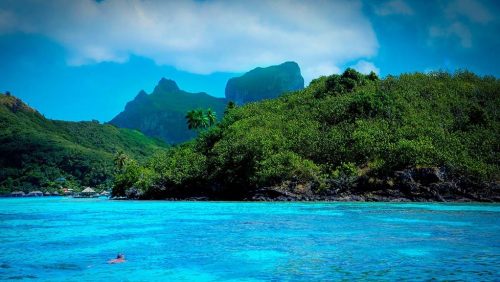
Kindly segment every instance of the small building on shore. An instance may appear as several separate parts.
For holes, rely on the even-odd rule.
[[[42,197],[44,196],[43,192],[39,191],[33,191],[29,192],[26,196],[31,197]]]
[[[73,196],[76,198],[94,198],[99,197],[99,196],[94,189],[90,188],[91,187],[86,187],[84,190],[79,193]]]
[[[62,188],[62,191],[63,195],[68,196],[73,194],[73,189],[69,188]]]
[[[25,193],[21,191],[14,191],[9,195],[12,197],[24,197],[25,195]]]

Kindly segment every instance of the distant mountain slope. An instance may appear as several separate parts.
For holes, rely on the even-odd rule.
[[[190,110],[199,108],[204,109],[210,108],[216,112],[220,118],[224,111],[226,103],[225,99],[213,97],[205,93],[190,93],[179,89],[176,83],[172,80],[162,78],[154,90],[149,96],[145,91],[140,91],[133,101],[127,103],[125,110],[110,121],[110,124],[125,128],[136,129],[147,135],[157,137],[169,143],[179,143],[193,138],[196,134],[187,128],[185,117],[186,113]]]
[[[286,62],[282,64],[263,68],[256,68],[246,73],[240,77],[233,78],[229,80],[226,86],[225,93],[226,99],[234,102],[240,105],[246,103],[275,98],[286,92],[304,89],[304,81],[298,64],[294,62]]]
[[[170,144],[180,143],[191,139],[197,136],[195,132],[187,128],[185,117],[187,112],[194,109],[205,109],[210,108],[216,112],[219,119],[221,119],[228,101],[233,101],[240,104],[278,97],[284,92],[303,89],[304,85],[304,80],[301,75],[299,66],[294,62],[286,62],[282,64],[265,68],[257,68],[241,76],[229,80],[226,86],[226,99],[213,97],[205,93],[191,93],[181,90],[173,80],[162,78],[152,93],[148,95],[145,91],[141,90],[135,98],[126,105],[125,110],[112,119],[109,123],[119,127],[139,130],[146,135],[159,138]]]
[[[97,122],[70,122],[49,120],[17,98],[9,95],[0,94],[0,190],[6,192],[14,190],[29,190],[52,186],[55,179],[64,178],[74,185],[86,185],[93,186],[105,183],[109,180],[113,170],[113,160],[115,153],[122,151],[128,155],[142,159],[167,146],[164,142],[144,136],[141,132],[125,129],[120,129],[110,125],[102,125]]]

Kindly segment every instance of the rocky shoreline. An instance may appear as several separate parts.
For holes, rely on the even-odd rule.
[[[210,189],[211,193],[203,192],[194,192],[188,195],[175,193],[170,197],[162,197],[161,200],[180,201],[351,201],[374,202],[500,202],[500,182],[496,181],[490,182],[479,181],[465,176],[449,174],[444,168],[413,168],[394,172],[390,177],[380,178],[366,176],[354,177],[343,177],[333,180],[329,180],[322,186],[315,181],[304,182],[292,180],[284,182],[278,185],[249,190],[246,194],[235,196],[228,196],[216,188]],[[161,199],[148,197],[129,190],[126,199]]]
[[[245,200],[260,201],[360,201],[375,202],[379,201],[390,202],[500,202],[500,185],[499,181],[493,182],[474,181],[469,177],[448,175],[443,168],[416,168],[394,172],[392,177],[381,179],[366,177],[362,177],[352,180],[333,180],[328,189],[316,189],[314,182],[300,183],[289,181],[280,186],[268,187],[259,189]]]

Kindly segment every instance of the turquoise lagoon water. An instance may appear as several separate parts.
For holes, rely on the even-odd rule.
[[[42,198],[0,199],[0,280],[91,281],[252,281],[391,280],[447,280],[500,281],[500,205],[490,204],[302,203],[254,203],[131,201],[113,201],[101,199],[77,199],[58,197]],[[119,252],[125,253],[128,262],[114,265],[106,263]]]

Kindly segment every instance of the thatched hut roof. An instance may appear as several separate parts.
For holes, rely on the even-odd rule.
[[[95,190],[91,189],[93,188],[88,187],[86,188],[81,192],[84,193],[96,193]]]
[[[36,197],[40,196],[43,196],[43,192],[39,191],[32,191],[28,193],[27,196],[38,196]]]

